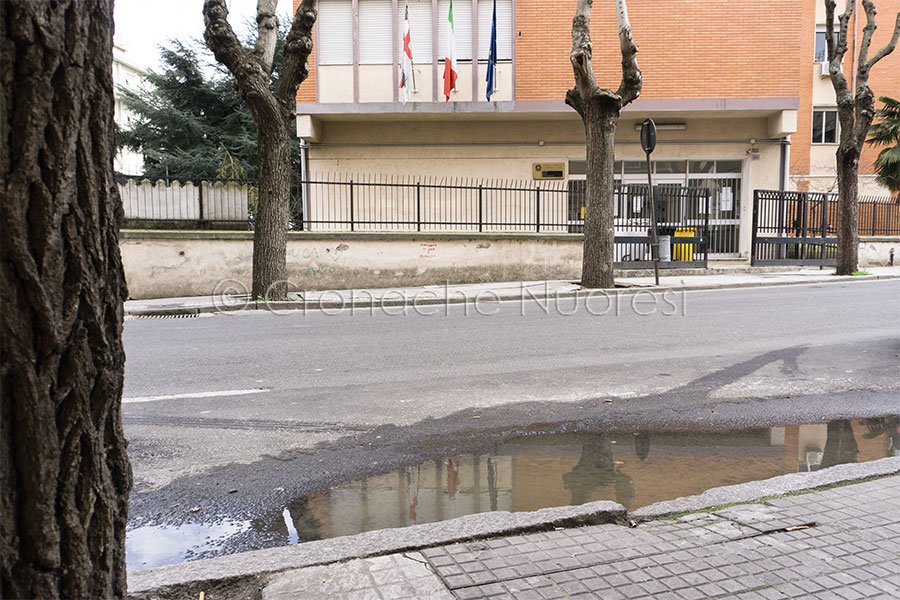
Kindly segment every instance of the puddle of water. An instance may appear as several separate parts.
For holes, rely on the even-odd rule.
[[[530,511],[553,506],[575,505],[598,500],[615,500],[630,509],[705,491],[709,488],[763,479],[787,473],[813,471],[842,463],[863,462],[900,454],[900,417],[893,417],[732,431],[540,434],[509,439],[490,453],[457,455],[405,467],[296,498],[279,512],[254,518],[249,527],[267,546],[294,544],[375,530],[445,520],[463,515],[492,511]],[[246,524],[231,524],[232,531],[194,524],[178,528],[142,527],[128,532],[128,561],[131,568],[146,568],[190,559],[197,552],[217,553],[211,538],[229,537],[246,530]],[[230,552],[257,548],[250,536],[231,539]]]
[[[242,522],[226,520],[215,524],[195,523],[178,526],[143,526],[129,530],[126,535],[126,561],[128,568],[143,569],[184,562],[214,549],[229,537],[249,529],[251,525],[249,521]]]

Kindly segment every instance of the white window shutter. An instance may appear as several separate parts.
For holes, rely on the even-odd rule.
[[[352,4],[351,0],[319,0],[317,23],[319,45],[315,48],[318,64],[325,65],[353,65]]]
[[[374,64],[389,65],[393,63],[393,33],[392,16],[393,12],[391,0],[362,0],[358,3],[359,21],[360,64]]]
[[[408,2],[411,39],[411,48],[413,55],[413,63],[418,66],[432,62],[432,16],[433,12],[431,0],[411,0]],[[400,1],[398,8],[398,44],[399,52],[402,52],[403,44],[402,38],[404,33],[404,20],[406,3]]]
[[[512,60],[512,25],[513,17],[512,0],[497,0],[497,54],[498,60]],[[489,58],[493,10],[493,0],[478,0],[478,46],[479,60],[485,61]]]
[[[472,60],[472,5],[471,0],[454,0],[453,4],[456,56],[457,60]],[[446,55],[448,50],[447,27],[447,22],[450,0],[439,0],[438,9],[439,59],[443,59]]]

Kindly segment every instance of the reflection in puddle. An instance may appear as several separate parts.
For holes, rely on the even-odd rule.
[[[229,537],[246,530],[250,528],[250,521],[239,522],[227,520],[216,524],[187,524],[180,526],[145,526],[132,529],[127,532],[126,545],[126,561],[129,568],[138,569],[154,567],[182,562],[211,549]]]
[[[440,521],[463,515],[491,511],[531,511],[552,506],[576,505],[599,500],[614,500],[630,510],[665,500],[701,493],[710,488],[758,480],[793,472],[808,472],[843,463],[862,462],[900,454],[900,417],[721,432],[642,432],[622,434],[584,433],[543,435],[515,438],[501,445],[489,455],[461,455],[410,466],[386,474],[369,477],[310,494],[287,504],[291,544],[296,530],[300,543],[374,530]],[[288,522],[285,514],[268,527]]]
[[[163,527],[134,529],[128,533],[129,567],[140,568],[187,560],[201,551],[216,554],[218,549],[201,540],[232,535],[248,529],[251,536],[232,537],[230,551],[252,550],[260,545],[251,541],[253,535],[271,545],[293,544],[375,530],[444,520],[468,514],[492,511],[528,511],[600,500],[615,500],[630,509],[705,491],[709,488],[763,479],[787,473],[812,471],[843,463],[861,462],[900,455],[900,417],[894,417],[733,431],[697,432],[578,433],[535,435],[513,438],[496,446],[490,453],[460,455],[409,466],[296,498],[278,512],[261,515],[248,524],[231,523],[224,529],[212,529],[219,526],[189,525],[168,531]]]

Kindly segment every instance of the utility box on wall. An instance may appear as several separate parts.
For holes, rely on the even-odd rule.
[[[561,162],[556,163],[533,163],[533,180],[562,180],[565,176],[565,164]]]

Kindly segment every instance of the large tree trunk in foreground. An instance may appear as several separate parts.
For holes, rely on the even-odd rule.
[[[829,75],[835,91],[841,132],[836,158],[839,209],[837,275],[851,275],[857,270],[858,256],[858,169],[860,156],[875,114],[875,102],[874,95],[868,84],[869,73],[876,63],[893,52],[900,36],[900,14],[897,14],[892,37],[886,46],[869,57],[869,52],[873,35],[876,29],[876,10],[873,0],[861,0],[866,19],[858,49],[858,56],[851,59],[857,60],[854,91],[844,75],[844,60],[849,44],[850,23],[857,1],[847,2],[845,12],[839,16],[839,30],[836,40],[834,33],[835,0],[825,0],[826,16],[826,39],[829,61]]]
[[[2,345],[0,434],[0,557],[0,595],[4,598],[105,598],[126,596],[124,543],[131,474],[120,417],[124,356],[121,340],[125,287],[117,237],[123,212],[113,176],[112,2],[106,0],[0,2],[2,98],[0,109],[2,191],[0,246],[2,250]]]
[[[228,21],[227,0],[205,0],[203,8],[205,27],[204,38],[217,60],[227,68],[234,78],[234,86],[249,110],[257,128],[259,167],[259,198],[254,240],[252,294],[254,298],[283,299],[288,291],[286,272],[286,233],[290,212],[290,140],[288,132],[295,116],[295,98],[298,87],[308,76],[307,60],[312,49],[312,29],[317,16],[315,0],[303,0],[296,12],[286,41],[284,63],[280,74],[272,89],[272,74],[276,35],[276,0],[259,0],[257,7],[257,38],[254,48],[248,50],[241,45]]]
[[[592,64],[592,46],[590,31],[591,0],[579,0],[572,26],[572,48],[570,56],[575,79],[575,87],[567,92],[566,102],[580,114],[585,126],[587,170],[585,199],[586,207],[585,215],[582,278],[581,285],[591,288],[610,288],[614,286],[613,270],[614,252],[614,157],[616,128],[621,109],[639,96],[642,85],[642,77],[636,59],[637,48],[633,41],[627,10],[626,0],[616,0],[619,43],[622,60],[622,78],[617,92],[598,87]]]

